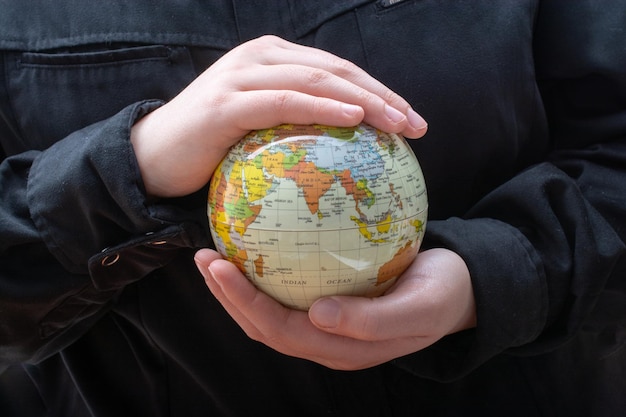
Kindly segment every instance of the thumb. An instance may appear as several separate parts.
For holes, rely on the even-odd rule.
[[[208,269],[209,265],[215,260],[222,259],[222,256],[217,252],[211,249],[199,249],[194,256],[194,260],[199,269],[203,272]]]
[[[360,340],[371,341],[383,340],[400,336],[399,332],[403,333],[397,324],[398,320],[397,311],[394,318],[393,310],[388,305],[388,301],[382,297],[374,298],[343,296],[332,296],[319,299],[309,308],[309,318],[314,325],[323,331]]]

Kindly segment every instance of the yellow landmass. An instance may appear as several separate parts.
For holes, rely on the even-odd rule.
[[[248,258],[246,250],[241,249],[231,240],[230,233],[230,225],[219,220],[224,214],[222,213],[218,218],[218,222],[214,224],[215,232],[222,241],[224,245],[226,254],[224,254],[227,259],[233,263],[243,272],[245,272],[244,265]]]
[[[355,199],[358,198],[357,202],[361,202],[367,199],[367,205],[372,206],[375,201],[375,197],[371,190],[367,187],[367,179],[362,179],[357,182],[356,187],[357,193],[355,193]]]
[[[416,232],[421,233],[423,230],[424,225],[422,221],[418,219],[416,219],[411,222],[411,223],[415,228]]]
[[[246,198],[248,202],[253,202],[261,199],[265,197],[269,188],[271,187],[271,181],[266,178],[264,174],[263,169],[252,164],[244,164],[243,171],[246,183],[246,192],[247,190]]]
[[[388,213],[385,219],[377,223],[377,231],[382,234],[386,234],[390,231],[391,227],[391,215],[392,214]]]
[[[224,213],[224,209],[223,202],[222,198],[217,198],[217,196],[223,196],[227,186],[227,182],[225,176],[221,172],[221,163],[214,173],[211,182],[210,186],[208,203],[211,208],[211,221],[214,225],[217,219],[218,213]]]
[[[372,234],[369,230],[367,224],[358,218],[354,216],[351,216],[351,220],[355,222],[357,225],[360,233],[364,238],[373,243],[384,243],[388,241],[385,239],[375,239]]]
[[[285,155],[282,153],[275,153],[273,154],[267,151],[262,153],[263,162],[263,166],[266,170],[269,175],[274,176],[278,178],[284,178],[284,163]]]

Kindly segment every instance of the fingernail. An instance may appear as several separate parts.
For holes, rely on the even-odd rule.
[[[399,123],[401,122],[405,119],[405,115],[403,113],[396,109],[386,104],[385,103],[385,108],[384,110],[386,115],[391,121],[395,123]]]
[[[355,116],[361,109],[359,106],[345,103],[342,103],[341,106],[343,112],[347,115],[351,117]]]
[[[207,269],[212,280],[221,288],[221,284],[220,280],[217,279],[215,274],[211,267],[211,265],[209,265]]]
[[[318,327],[325,328],[333,328],[338,327],[340,315],[340,308],[339,303],[331,298],[324,299],[321,299],[314,303],[310,310],[309,315],[311,319]]]
[[[407,113],[408,122],[413,128],[417,130],[421,130],[427,128],[428,125],[426,121],[416,112],[412,109],[410,109]]]

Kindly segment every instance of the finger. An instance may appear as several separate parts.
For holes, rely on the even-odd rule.
[[[195,253],[194,259],[199,269],[207,269],[211,262],[218,259],[222,259],[222,257],[217,251],[209,249],[200,249]]]
[[[318,331],[309,321],[306,313],[286,308],[259,290],[242,275],[234,265],[226,261],[215,261],[209,266],[210,276],[207,281],[207,285],[226,310],[235,320],[250,338],[263,343],[282,353],[294,356],[314,356],[315,344],[324,345],[322,339],[334,336]],[[310,332],[316,332],[317,336],[311,337]]]
[[[216,260],[210,266],[211,273],[204,266],[204,260],[200,259],[202,271],[208,286],[219,301],[248,336],[284,354],[313,361],[333,369],[346,370],[354,370],[368,368],[414,351],[424,346],[421,340],[410,338],[373,342],[358,340],[326,332],[314,327],[304,312],[287,309],[257,290],[240,274],[235,266],[226,261]]]
[[[364,120],[364,111],[362,107],[331,98],[316,96],[300,92],[288,90],[262,90],[248,92],[234,93],[230,102],[225,106],[233,106],[233,109],[238,108],[238,118],[232,122],[232,126],[236,126],[241,131],[247,131],[285,123],[300,124],[323,124],[337,126],[354,126]]]
[[[217,299],[225,306],[227,310],[246,332],[247,334],[249,331],[251,337],[255,338],[257,332],[253,325],[250,324],[228,301],[228,300],[223,293],[220,285],[214,280],[214,276],[210,269],[211,264],[215,261],[222,259],[218,252],[207,249],[202,249],[196,253],[194,259],[200,272],[203,276],[206,284]],[[233,279],[237,279],[235,274],[233,274]]]
[[[258,330],[230,301],[223,291],[219,281],[214,280],[215,275],[224,273],[219,266],[220,262],[216,262],[217,266],[205,265],[202,263],[199,268],[205,280],[206,285],[216,298],[222,305],[229,314],[238,324],[247,335],[254,340],[259,340],[262,338],[262,334]],[[238,282],[239,280],[236,274],[232,274],[232,281]],[[240,287],[247,290],[244,277],[243,286]],[[246,294],[250,294],[250,292],[246,290]]]
[[[425,330],[430,328],[429,324],[424,322],[427,317],[420,316],[412,302],[392,291],[390,294],[374,298],[342,296],[327,297],[318,300],[310,307],[309,316],[313,324],[329,333],[338,334],[366,341],[377,341],[415,337],[427,339],[431,335]]]
[[[342,77],[336,75],[323,69],[300,65],[284,64],[286,65],[260,66],[258,70],[248,71],[242,71],[237,80],[237,86],[240,90],[253,91],[262,85],[264,90],[273,90],[296,91],[317,97],[325,97],[345,103],[350,103],[362,107],[365,111],[365,121],[370,124],[386,132],[401,133],[411,128],[410,124],[415,124],[422,135],[427,123],[406,104],[406,110],[401,111],[394,107],[378,95]]]
[[[464,261],[456,253],[443,249],[432,249],[421,253],[394,285],[382,296],[372,299],[357,297],[332,297],[321,299],[312,305],[309,314],[312,322],[318,327],[331,333],[344,335],[361,340],[382,340],[409,337],[419,337],[426,346],[447,334],[475,326],[475,309],[470,276]]]
[[[315,361],[331,367],[346,367],[358,365],[345,363],[346,352],[360,352],[359,365],[364,367],[363,363],[372,364],[379,355],[378,351],[372,347],[368,347],[362,342],[324,332],[313,326],[309,320],[306,313],[286,308],[259,291],[245,279],[238,279],[231,263],[218,261],[210,265],[211,275],[207,280],[207,284],[216,297],[249,337],[263,343],[280,352],[288,355]]]
[[[257,39],[262,43],[267,42],[267,48],[278,47],[278,52],[273,49],[271,53],[259,54],[264,59],[260,62],[269,65],[296,64],[324,70],[347,80],[379,96],[389,104],[404,113],[410,107],[409,103],[382,83],[352,62],[320,49],[290,42],[274,36],[267,36]]]
[[[333,74],[337,77],[346,80],[377,97],[406,117],[406,121],[401,122],[401,129],[397,129],[398,120],[394,119],[391,123],[381,123],[382,118],[390,116],[384,106],[377,102],[372,106],[366,106],[366,121],[376,127],[389,132],[400,133],[409,138],[420,138],[426,133],[427,125],[424,119],[416,112],[412,108],[409,103],[382,83],[351,62],[319,49],[292,43],[273,36],[266,36],[249,43],[255,50],[256,55],[261,57],[260,63],[267,65],[297,65],[327,72]],[[310,79],[314,81],[318,79],[320,73],[314,73]],[[346,101],[352,103],[362,105],[360,102]],[[268,49],[265,53],[261,53],[264,49]]]

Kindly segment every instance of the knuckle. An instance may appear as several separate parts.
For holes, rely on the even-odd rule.
[[[230,105],[233,99],[233,97],[229,94],[215,94],[211,99],[204,102],[202,108],[203,112],[207,115],[211,115],[213,117],[222,117],[227,116],[230,111]]]
[[[330,77],[330,73],[329,73],[324,70],[316,68],[312,68],[307,75],[307,82],[311,85],[317,85],[324,84],[328,82]]]
[[[260,36],[253,41],[255,41],[260,43],[269,44],[273,45],[281,41],[282,39],[275,35],[267,34]]]
[[[243,44],[249,47],[254,49],[259,48],[264,48],[271,47],[277,43],[277,37],[273,35],[263,35]]]
[[[245,62],[250,62],[250,57],[262,57],[268,54],[277,47],[279,46],[281,39],[273,35],[264,35],[246,42],[231,50],[230,54],[239,54],[239,56],[247,58]]]
[[[361,88],[357,90],[355,89],[354,93],[356,96],[357,100],[361,103],[372,104],[372,105],[379,100],[375,95],[364,89]]]
[[[353,74],[360,71],[360,68],[355,64],[350,61],[336,57],[329,63],[334,73],[341,77],[345,77],[349,74]]]
[[[279,114],[288,110],[290,106],[292,100],[290,94],[286,91],[278,91],[274,93],[273,102],[273,107],[278,114]]]
[[[325,99],[321,98],[315,98],[315,99],[311,101],[310,105],[309,114],[318,115],[324,114],[328,112],[330,105],[329,101]]]
[[[403,101],[403,100],[400,95],[389,89],[386,89],[381,95],[381,97],[385,102],[390,103],[398,103]]]
[[[213,109],[220,109],[224,106],[229,103],[231,99],[229,95],[230,94],[222,93],[215,93],[211,98],[210,102],[210,107]]]

